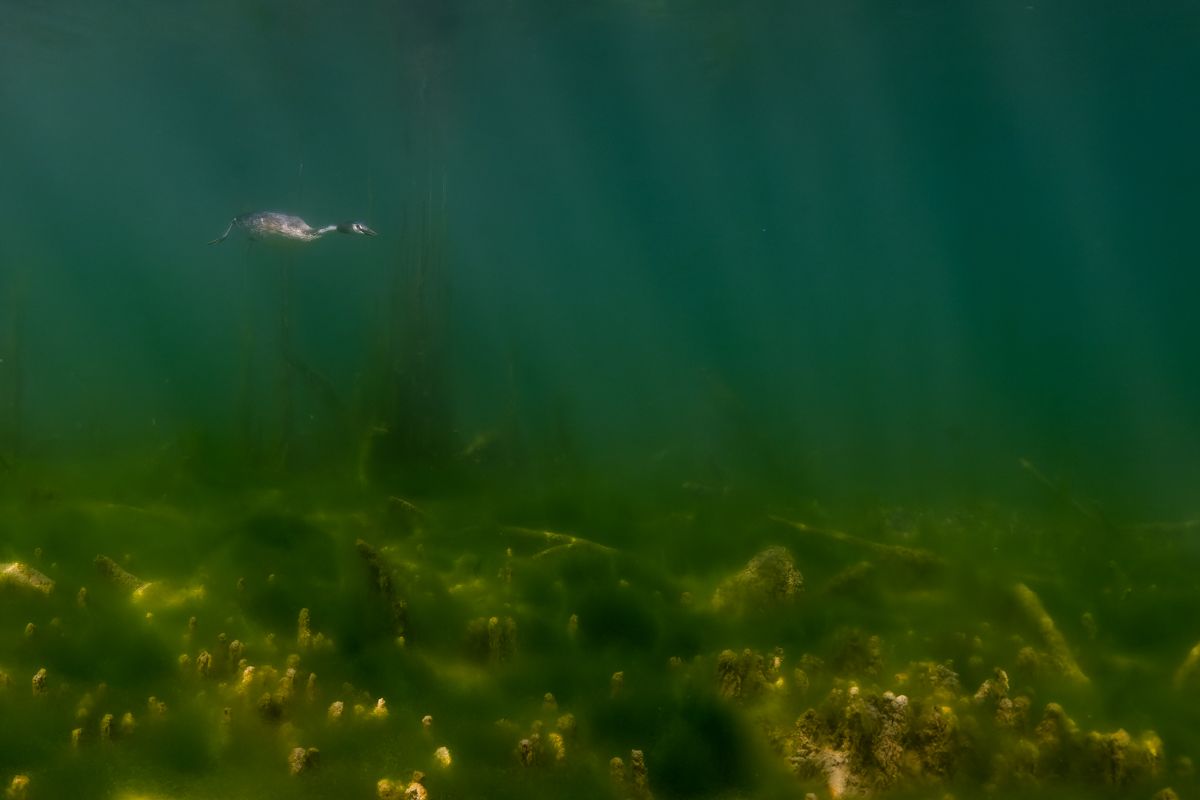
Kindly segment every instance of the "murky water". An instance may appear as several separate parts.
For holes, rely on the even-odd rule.
[[[1200,425],[1192,184],[1200,119],[1189,100],[1200,14],[1182,4],[1153,9],[1033,2],[842,4],[660,0],[328,3],[57,4],[12,1],[0,16],[0,783],[15,797],[480,797],[1129,796],[1196,793],[1197,589]],[[235,215],[266,209],[300,216],[312,229],[360,220],[379,236],[330,232],[297,242],[220,235]]]

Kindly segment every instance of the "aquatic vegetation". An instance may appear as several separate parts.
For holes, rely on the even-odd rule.
[[[791,554],[783,547],[771,547],[753,557],[744,569],[722,582],[717,588],[712,599],[714,609],[743,613],[756,610],[768,610],[790,601],[803,589],[803,577],[795,565]]]
[[[1098,636],[1079,636],[1078,650],[1049,610],[1056,600],[1005,574],[985,583],[964,572],[982,600],[974,610],[954,606],[959,568],[901,525],[875,543],[820,534],[730,547],[707,573],[687,574],[647,558],[635,539],[607,540],[604,526],[582,523],[578,535],[539,525],[485,525],[456,513],[457,500],[426,499],[417,513],[383,495],[370,501],[273,511],[270,504],[216,510],[241,540],[213,539],[195,562],[152,560],[111,533],[92,537],[97,548],[130,555],[79,557],[54,539],[38,558],[45,570],[10,561],[5,584],[18,625],[0,657],[9,673],[32,675],[22,714],[46,729],[47,741],[86,760],[108,750],[170,783],[187,774],[197,787],[219,786],[228,774],[260,795],[281,792],[300,797],[437,797],[510,785],[495,796],[552,796],[557,781],[568,781],[592,798],[666,798],[744,793],[813,793],[820,798],[935,792],[969,795],[979,786],[999,795],[1108,786],[1149,796],[1166,785],[1189,786],[1176,727],[1158,728],[1146,714],[1096,714],[1094,692],[1107,681],[1128,680],[1101,658],[1112,610],[1094,603]],[[195,546],[213,528],[163,506],[151,516]],[[1192,691],[1195,667],[1185,658],[1162,682],[1172,695]],[[92,505],[93,525],[152,515]],[[18,764],[24,774],[55,784],[35,757]],[[62,594],[45,587],[63,581],[88,591]],[[805,593],[809,575],[821,591]]]
[[[30,779],[28,775],[21,774],[13,777],[6,789],[6,800],[27,800],[29,793]]]
[[[1014,588],[1014,593],[1021,610],[1036,627],[1048,649],[1049,660],[1055,670],[1068,680],[1082,684],[1088,683],[1089,679],[1080,668],[1065,640],[1051,617],[1046,612],[1037,595],[1025,585],[1019,583]]]
[[[358,539],[355,546],[367,569],[373,591],[377,591],[386,605],[393,633],[399,641],[404,639],[407,626],[407,601],[399,595],[390,569],[384,562],[378,551],[363,539]]]

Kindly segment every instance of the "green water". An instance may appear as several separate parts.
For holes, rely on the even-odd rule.
[[[1198,628],[1200,393],[1194,235],[1200,13],[1186,4],[1122,8],[1072,2],[724,3],[713,0],[413,0],[342,7],[321,2],[54,4],[9,0],[0,14],[0,566],[0,780],[14,798],[378,797],[420,778],[430,797],[1031,797],[1196,796]],[[380,233],[299,243],[214,239],[237,213],[266,209],[298,214],[314,226],[360,219]],[[1052,732],[1051,702],[1074,721],[1074,731]]]

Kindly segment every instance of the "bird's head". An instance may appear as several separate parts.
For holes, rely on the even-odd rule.
[[[377,236],[377,232],[360,222],[351,221],[341,223],[337,225],[337,229],[340,233],[373,236]]]

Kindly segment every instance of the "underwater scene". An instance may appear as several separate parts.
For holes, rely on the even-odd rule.
[[[1200,5],[1049,0],[362,0],[192,0],[178,3],[0,0],[0,787],[7,800],[509,799],[1200,798],[1200,274],[1195,233],[1200,175]]]

